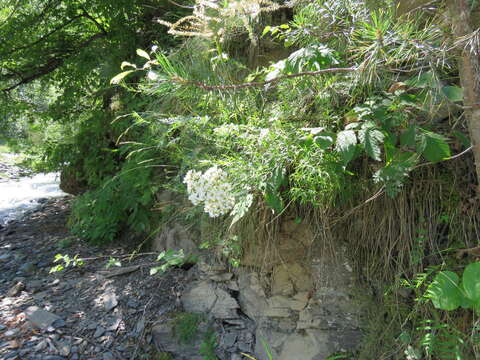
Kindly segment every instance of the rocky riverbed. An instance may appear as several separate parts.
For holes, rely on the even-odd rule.
[[[0,358],[5,359],[59,360],[64,359],[153,359],[150,355],[156,353],[150,332],[151,324],[162,314],[173,311],[178,304],[179,285],[183,283],[186,271],[174,268],[164,275],[150,276],[148,271],[155,258],[153,254],[139,256],[129,259],[126,251],[119,248],[100,248],[87,245],[69,234],[66,227],[70,198],[50,200],[21,220],[12,222],[0,231]],[[56,253],[85,259],[85,265],[67,268],[63,271],[50,273]],[[118,259],[123,267],[105,268],[110,258]],[[117,269],[129,270],[122,275]]]

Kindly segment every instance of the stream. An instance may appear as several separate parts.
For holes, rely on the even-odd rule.
[[[13,179],[0,183],[0,225],[4,225],[10,221],[18,219],[26,212],[35,208],[47,199],[67,195],[59,189],[59,175],[56,173],[49,173],[47,174],[38,174],[31,176],[18,179]]]

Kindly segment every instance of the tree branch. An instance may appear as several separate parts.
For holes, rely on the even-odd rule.
[[[203,89],[208,91],[217,90],[235,90],[247,88],[252,87],[262,87],[266,85],[271,85],[275,86],[282,80],[308,76],[316,76],[321,75],[326,73],[347,72],[352,72],[360,69],[356,67],[350,67],[348,68],[334,68],[324,69],[316,71],[312,71],[304,72],[276,77],[276,78],[261,82],[250,82],[239,84],[215,85],[209,85],[198,81],[179,79],[181,78],[176,78],[166,81],[171,81],[182,84],[188,85],[192,85]]]
[[[28,44],[12,50],[9,55],[14,54],[14,53],[31,47],[34,46],[43,41],[58,31],[64,28],[70,24],[77,19],[82,17],[85,15],[81,14],[72,18],[66,22],[59,26],[54,29],[45,35],[33,42]]]
[[[62,66],[66,59],[78,53],[78,51],[90,45],[94,41],[100,38],[104,38],[106,35],[103,33],[97,33],[84,42],[74,47],[75,50],[68,53],[61,54],[61,56],[55,58],[49,59],[47,63],[37,68],[35,72],[28,76],[24,77],[22,76],[20,81],[8,87],[1,90],[2,92],[7,93],[15,89],[20,86],[31,82],[39,78],[52,72]]]
[[[83,8],[80,9],[83,11],[83,14],[81,14],[90,20],[96,25],[98,29],[104,33],[106,36],[107,34],[107,30],[93,17]]]

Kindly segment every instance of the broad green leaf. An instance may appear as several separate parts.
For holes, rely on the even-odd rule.
[[[342,156],[343,163],[345,167],[353,158],[355,154],[355,150],[357,143],[357,138],[355,132],[351,130],[345,130],[338,133],[337,135],[336,148],[337,152]]]
[[[141,49],[137,49],[136,51],[137,55],[142,57],[150,61],[151,59],[148,53],[145,51]]]
[[[468,265],[465,269],[463,275],[462,282],[463,288],[467,297],[471,300],[476,303],[480,303],[480,262],[476,262]]]
[[[270,178],[268,182],[268,184],[272,189],[276,191],[279,190],[282,185],[285,185],[286,180],[285,173],[285,169],[281,167],[277,166],[273,170]]]
[[[416,132],[416,125],[411,125],[401,134],[400,138],[400,142],[401,146],[406,146],[411,147],[415,146]]]
[[[381,131],[377,129],[372,127],[368,127],[359,131],[359,137],[360,141],[364,146],[366,152],[369,156],[375,160],[380,161],[381,159],[381,145],[384,139],[384,135]]]
[[[436,308],[444,310],[456,310],[463,302],[463,296],[459,288],[459,278],[456,273],[449,271],[443,271],[437,274],[427,290],[427,294]]]
[[[314,142],[322,149],[324,150],[332,146],[335,140],[334,135],[333,133],[329,133],[325,132],[318,135],[314,138]]]
[[[310,135],[303,136],[300,140],[300,145],[306,148],[310,148],[313,144],[314,139],[312,134],[308,134]]]
[[[423,136],[425,140],[425,147],[422,154],[428,161],[432,162],[436,162],[441,161],[451,156],[449,145],[447,144],[446,139],[442,135],[427,131],[423,131]]]
[[[262,33],[262,37],[266,35],[271,29],[271,26],[266,26],[263,31]]]
[[[278,214],[282,212],[284,208],[282,199],[279,194],[279,193],[275,191],[272,188],[268,187],[265,193],[265,201],[268,206],[274,210],[275,214]]]
[[[136,70],[127,70],[117,75],[113,78],[111,79],[110,83],[114,85],[116,85],[120,83],[126,76],[135,71]]]
[[[292,72],[297,72],[309,70],[319,70],[327,67],[333,64],[338,64],[338,62],[335,58],[332,50],[322,45],[312,45],[307,47],[300,49],[294,52],[288,57],[287,62],[287,69]]]
[[[455,102],[459,102],[463,100],[463,88],[455,86],[444,86],[441,90],[442,90],[442,92],[450,101]]]
[[[458,139],[465,148],[468,148],[470,145],[471,147],[471,142],[468,136],[461,132],[457,130],[454,130],[452,134]]]

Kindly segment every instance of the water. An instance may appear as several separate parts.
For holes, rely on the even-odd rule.
[[[58,197],[67,195],[59,189],[59,176],[55,173],[50,173],[46,174],[39,174],[29,177],[24,177],[17,180],[11,180],[6,182],[0,183],[0,224],[3,225],[12,220],[20,218],[26,211],[33,209],[39,205],[39,200],[49,198]]]

